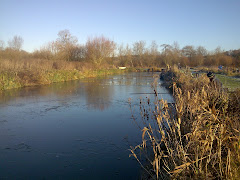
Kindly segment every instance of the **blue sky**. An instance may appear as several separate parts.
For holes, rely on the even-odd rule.
[[[186,45],[203,46],[209,50],[213,50],[219,46],[225,50],[236,49],[240,49],[240,25],[239,21],[240,17],[240,0],[64,0],[0,0],[0,40],[4,41],[6,46],[9,39],[16,35],[21,36],[24,40],[23,50],[31,52],[50,41],[56,40],[58,31],[66,29],[70,30],[71,34],[77,37],[80,44],[84,44],[89,36],[94,36],[103,35],[113,40],[119,44],[123,43],[127,43],[131,44],[142,39],[149,45],[153,39],[159,44],[172,44],[177,41],[181,48]]]

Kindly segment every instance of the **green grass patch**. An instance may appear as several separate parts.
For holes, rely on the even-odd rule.
[[[83,71],[75,70],[57,70],[35,71],[31,71],[29,70],[17,72],[1,72],[0,75],[0,91],[4,90],[29,86],[48,84],[67,81],[80,79],[90,77],[94,78],[107,76],[108,75],[124,73],[125,71],[120,70],[116,69],[103,69],[101,70],[87,70]]]
[[[18,77],[17,78],[17,73],[11,72],[1,72],[0,75],[0,90],[10,89],[17,88],[21,87],[22,86]]]
[[[232,91],[233,90],[238,89],[236,88],[240,88],[240,78],[236,78],[224,75],[218,74],[216,74],[217,79],[218,78],[225,88],[227,88]]]
[[[63,70],[54,70],[56,71],[51,71],[44,73],[43,74],[43,79],[45,82],[49,82],[51,83],[67,81],[71,80],[75,80],[80,79],[84,77],[80,71],[75,70],[71,71]]]

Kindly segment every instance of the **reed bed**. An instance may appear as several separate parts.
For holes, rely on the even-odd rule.
[[[158,97],[158,93],[155,89],[155,98],[154,102],[150,102],[150,98],[145,101],[140,100],[140,107],[142,123],[142,143],[130,149],[131,153],[140,163],[145,171],[143,174],[143,179],[238,179],[240,176],[240,127],[239,123],[240,115],[240,89],[230,93],[213,83],[203,74],[195,78],[191,77],[187,72],[182,72],[173,70],[167,72],[165,77],[169,82],[167,86],[171,88],[175,99],[175,104],[172,105]],[[133,115],[133,119],[137,122],[137,118]]]

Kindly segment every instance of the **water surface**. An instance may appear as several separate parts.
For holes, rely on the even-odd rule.
[[[133,157],[129,158],[130,151],[128,150],[130,145],[137,145],[141,140],[141,132],[131,119],[131,115],[128,102],[128,98],[132,98],[132,103],[135,107],[135,114],[139,110],[138,107],[139,98],[151,97],[153,92],[151,86],[153,82],[153,73],[128,73],[130,74],[117,75],[96,79],[88,79],[54,84],[45,86],[38,86],[4,91],[0,95],[0,179],[138,179],[140,174],[140,167]],[[172,103],[172,98],[165,89],[160,87],[158,91],[164,99]]]

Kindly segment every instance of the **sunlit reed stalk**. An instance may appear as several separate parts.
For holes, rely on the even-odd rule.
[[[240,89],[230,94],[219,87],[213,87],[208,78],[204,74],[196,78],[191,77],[189,73],[173,71],[174,77],[169,85],[172,89],[174,93],[175,103],[174,107],[170,106],[167,102],[159,98],[155,87],[155,102],[150,102],[150,99],[140,100],[140,110],[141,118],[143,123],[138,125],[142,127],[142,143],[130,149],[132,154],[144,168],[146,172],[143,177],[145,179],[208,179],[237,179],[240,174],[240,140],[239,135]],[[137,122],[137,114],[134,120]]]

